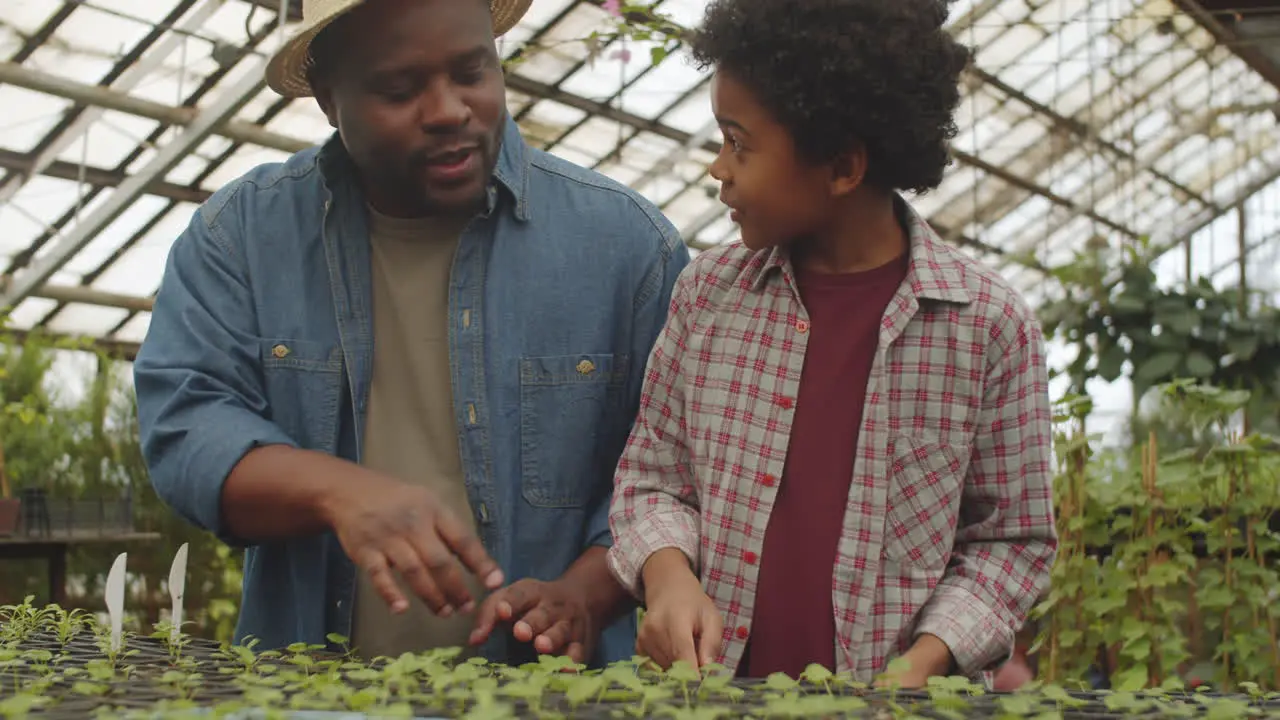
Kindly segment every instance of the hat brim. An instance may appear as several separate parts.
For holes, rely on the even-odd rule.
[[[288,98],[310,97],[313,93],[308,78],[311,44],[315,37],[332,23],[359,5],[359,0],[340,11],[319,20],[290,37],[280,49],[269,59],[265,72],[267,86],[281,96]],[[494,38],[501,36],[516,26],[529,10],[533,0],[490,0]]]

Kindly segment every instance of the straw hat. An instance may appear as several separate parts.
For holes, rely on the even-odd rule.
[[[325,28],[346,13],[354,9],[366,0],[302,0],[302,24],[296,32],[271,58],[266,69],[266,82],[271,89],[283,96],[293,98],[310,96],[312,92],[307,77],[310,43]],[[495,37],[503,35],[517,24],[529,9],[533,0],[489,0]]]

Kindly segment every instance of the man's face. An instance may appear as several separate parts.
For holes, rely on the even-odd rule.
[[[484,200],[487,184],[497,160],[506,112],[503,72],[493,37],[488,3],[483,0],[369,0],[329,29],[333,31],[315,51],[323,54],[312,85],[317,99],[359,169],[371,204],[385,214],[404,217],[430,214],[474,212]]]

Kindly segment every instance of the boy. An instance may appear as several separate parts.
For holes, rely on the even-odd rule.
[[[701,253],[676,283],[668,323],[650,358],[640,412],[618,469],[611,514],[613,574],[647,606],[637,650],[658,662],[722,663],[742,676],[796,675],[813,662],[868,683],[898,658],[896,683],[918,688],[932,675],[978,675],[1009,656],[1015,633],[1048,579],[1057,548],[1050,489],[1050,414],[1042,335],[1030,309],[1000,276],[942,243],[898,193],[934,189],[943,178],[966,51],[942,30],[947,8],[940,0],[712,0],[692,51],[702,66],[714,66],[713,107],[726,140],[711,170],[741,230],[741,242]]]

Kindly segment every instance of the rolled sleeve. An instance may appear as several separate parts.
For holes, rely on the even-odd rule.
[[[1052,499],[1050,444],[1052,430],[1043,336],[1029,311],[1014,316],[997,344],[1005,349],[991,371],[984,403],[982,429],[975,444],[961,502],[962,523],[957,531],[951,564],[922,611],[916,633],[935,635],[947,644],[961,673],[969,676],[994,668],[1011,657],[1016,634],[1048,584],[1058,545]]]
[[[639,518],[625,535],[619,536],[607,558],[610,570],[621,585],[637,599],[644,600],[642,573],[646,561],[655,553],[663,549],[676,548],[683,553],[696,573],[698,566],[698,539],[696,518],[691,518],[684,508],[672,507],[663,512],[658,512]]]
[[[133,365],[142,451],[152,483],[160,498],[183,518],[228,543],[242,547],[248,542],[231,536],[225,528],[221,510],[222,488],[229,473],[252,448],[268,445],[297,446],[285,432],[267,418],[267,404],[262,386],[254,307],[243,264],[227,234],[206,216],[207,206],[198,211],[169,254],[147,336]]]
[[[963,584],[939,585],[924,609],[921,622],[917,627],[917,634],[928,634],[936,636],[946,644],[961,674],[971,676],[992,669],[1007,660],[1011,652],[1015,634],[1001,614],[991,609],[987,602],[967,589]]]

